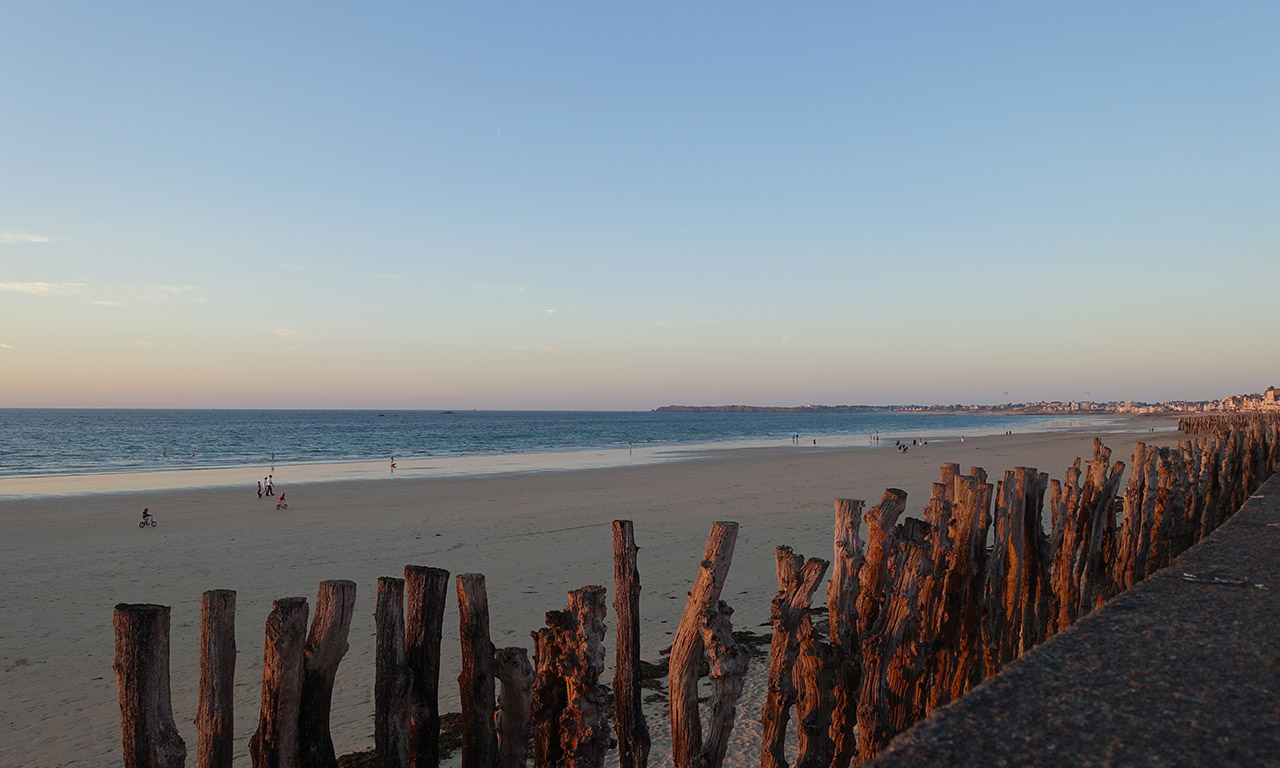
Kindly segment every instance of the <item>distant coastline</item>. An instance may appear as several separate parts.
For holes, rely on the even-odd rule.
[[[911,404],[882,406],[870,405],[817,405],[787,406],[723,405],[706,406],[698,405],[668,405],[653,409],[653,413],[769,413],[788,414],[799,413],[822,414],[889,413],[899,414],[922,413],[945,415],[967,414],[1044,416],[1049,415],[1107,415],[1111,414],[1164,416],[1214,412],[1218,410],[1218,401],[1167,401],[1153,404],[1131,401],[1121,402],[1061,401],[1045,402],[1009,403],[990,405],[951,404],[947,405],[923,405]]]
[[[670,405],[653,409],[658,413],[830,413],[899,412],[901,408],[894,406],[840,405],[835,406],[819,405],[793,406],[760,406],[738,405],[702,406],[680,405]]]

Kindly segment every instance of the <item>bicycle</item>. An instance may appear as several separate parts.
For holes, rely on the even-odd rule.
[[[140,521],[138,525],[139,528],[156,527],[157,523],[154,519],[149,519]]]

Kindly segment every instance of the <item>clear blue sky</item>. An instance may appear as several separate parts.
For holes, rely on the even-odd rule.
[[[1151,2],[1005,3],[256,3],[22,2],[0,7],[0,406],[646,408],[672,403],[800,404],[1208,398],[1280,385],[1280,4]]]

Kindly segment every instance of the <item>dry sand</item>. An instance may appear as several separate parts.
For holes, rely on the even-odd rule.
[[[275,475],[291,506],[282,513],[252,491],[254,469],[241,487],[168,488],[165,481],[124,477],[99,479],[112,492],[83,493],[95,483],[81,480],[78,494],[16,498],[2,494],[38,492],[0,480],[0,643],[0,766],[96,766],[121,764],[111,614],[117,602],[171,605],[173,710],[194,765],[200,594],[221,587],[238,591],[236,730],[240,765],[248,766],[247,741],[257,724],[264,624],[272,599],[301,595],[314,602],[317,583],[326,579],[353,579],[359,594],[348,652],[338,672],[331,726],[339,754],[371,748],[375,592],[378,576],[402,576],[406,563],[486,574],[494,645],[529,647],[545,611],[564,607],[567,590],[594,583],[612,588],[611,520],[634,520],[642,581],[643,657],[653,661],[669,645],[713,520],[732,520],[742,526],[724,597],[735,609],[734,626],[764,632],[775,584],[774,547],[786,543],[803,555],[831,558],[834,497],[879,500],[886,486],[909,491],[909,513],[918,517],[942,462],[984,467],[995,479],[1014,466],[1033,466],[1058,479],[1077,455],[1089,459],[1092,436],[1099,435],[1125,461],[1136,439],[1163,446],[1177,441],[1172,422],[1137,419],[1099,427],[1007,436],[936,439],[899,455],[888,435],[875,447],[776,446],[699,451],[686,461],[656,462],[645,456],[638,465],[607,468],[463,476],[395,477],[313,482],[319,470],[277,468]],[[764,684],[756,679],[745,691],[730,764],[744,766],[758,762],[758,711]],[[457,709],[458,640],[456,603],[446,612],[441,697],[444,712]],[[649,715],[655,738],[652,765],[670,765],[660,710]],[[136,527],[142,506],[150,507],[160,526],[143,531]]]

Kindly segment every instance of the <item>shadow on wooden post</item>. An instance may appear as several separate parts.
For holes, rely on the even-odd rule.
[[[180,768],[185,764],[186,748],[174,721],[170,695],[170,607],[151,604],[117,604],[114,610],[115,649],[113,667],[118,684],[124,768]]]
[[[330,713],[334,683],[339,664],[349,648],[348,637],[356,599],[356,583],[346,580],[331,580],[320,582],[316,608],[305,648],[303,681],[299,715],[300,762],[302,768],[338,768],[330,730]]]
[[[409,565],[405,569],[407,612],[405,636],[405,658],[411,672],[409,756],[411,768],[437,768],[439,764],[440,717],[438,698],[441,643],[444,611],[447,598],[449,572],[443,569]]]
[[[375,750],[379,768],[409,768],[411,672],[405,660],[405,621],[404,608],[405,580],[392,577],[379,577],[377,599],[375,611],[376,636],[374,705],[375,709]]]
[[[484,575],[480,574],[459,574],[456,579],[461,649],[461,671],[458,678],[462,716],[462,768],[493,768],[497,763],[497,739],[494,720],[495,710],[496,682],[494,672],[494,659],[495,649],[490,637],[488,606]]]
[[[196,721],[198,735],[196,768],[231,768],[234,749],[234,681],[237,653],[235,635],[236,592],[231,590],[210,590],[202,594],[199,699]]]
[[[266,623],[261,709],[258,727],[250,741],[250,752],[254,768],[291,768],[298,765],[299,743],[299,716],[304,668],[305,645],[309,607],[305,597],[293,597],[274,601]]]

